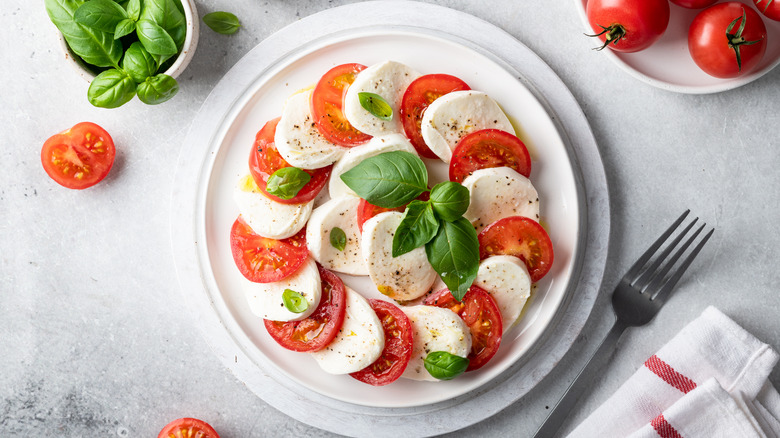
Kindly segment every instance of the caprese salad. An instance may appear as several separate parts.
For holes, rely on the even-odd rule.
[[[386,385],[401,377],[418,380],[449,380],[463,372],[476,370],[488,363],[500,347],[502,336],[520,317],[534,284],[545,276],[553,263],[553,245],[540,223],[540,202],[530,178],[532,162],[528,151],[497,102],[451,74],[422,74],[399,62],[387,61],[367,67],[359,64],[338,65],[324,74],[314,87],[289,96],[277,119],[268,121],[257,134],[249,156],[247,173],[238,182],[234,195],[240,214],[230,230],[230,245],[235,264],[246,280],[244,291],[250,310],[263,320],[268,333],[282,348],[308,353],[327,374],[346,374],[371,385]],[[341,276],[367,276],[376,291],[357,291],[345,286]],[[433,185],[428,176],[429,166],[448,166],[448,179]],[[368,299],[378,290],[384,299]]]

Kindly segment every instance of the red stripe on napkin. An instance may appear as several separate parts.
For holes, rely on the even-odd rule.
[[[643,365],[663,380],[670,385],[684,393],[687,393],[696,388],[697,384],[687,377],[675,370],[669,365],[655,355],[652,355]]]
[[[651,425],[661,438],[682,438],[678,431],[669,423],[665,419],[662,414],[657,417],[651,421]]]

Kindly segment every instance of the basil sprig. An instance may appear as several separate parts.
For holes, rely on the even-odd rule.
[[[367,111],[374,116],[382,120],[389,121],[393,119],[393,109],[383,97],[377,94],[368,92],[359,92],[358,97],[360,105]]]
[[[477,275],[479,266],[479,244],[476,231],[468,220],[462,217],[452,222],[442,221],[437,234],[431,241],[426,244],[426,254],[431,265],[441,278],[452,294],[458,301],[462,300],[475,279]]]
[[[308,308],[308,303],[303,295],[293,290],[289,289],[284,289],[282,296],[283,303],[286,309],[293,313],[301,313],[305,312]]]
[[[203,18],[204,23],[215,32],[225,35],[236,33],[241,26],[239,19],[233,14],[229,12],[218,11],[216,12],[208,13]]]
[[[394,233],[392,253],[393,257],[397,257],[424,245],[433,239],[436,235],[440,225],[429,202],[414,200],[407,207],[403,219]]]
[[[469,359],[455,355],[445,351],[435,351],[429,353],[424,360],[424,368],[435,378],[442,380],[450,380],[465,372],[469,364]]]
[[[454,221],[461,217],[465,213],[468,208],[470,200],[470,194],[468,189],[459,183],[451,181],[447,181],[438,184],[431,190],[430,199],[433,209],[438,217],[448,222]]]
[[[335,248],[340,251],[344,251],[346,247],[347,239],[345,232],[340,227],[335,227],[331,230],[329,238],[331,245]]]
[[[284,167],[274,172],[269,178],[267,182],[266,191],[270,194],[286,200],[291,199],[296,196],[301,189],[311,180],[311,175],[301,169],[294,167]]]
[[[427,169],[421,159],[414,154],[404,151],[393,151],[380,154],[365,160],[340,176],[343,182],[362,198],[374,205],[384,208],[396,208],[408,203],[427,190],[428,178]]]

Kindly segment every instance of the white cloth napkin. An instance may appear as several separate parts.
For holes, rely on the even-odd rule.
[[[714,307],[709,307],[654,355],[602,405],[598,408],[570,434],[568,438],[611,437],[652,438],[739,438],[743,437],[780,438],[780,395],[768,380],[768,376],[780,357],[770,346],[761,342]]]

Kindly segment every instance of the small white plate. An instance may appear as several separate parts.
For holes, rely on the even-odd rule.
[[[604,55],[632,76],[655,87],[674,92],[692,94],[704,94],[721,92],[744,85],[761,77],[780,63],[780,23],[769,19],[760,14],[767,29],[767,47],[766,52],[759,65],[751,72],[738,78],[726,79],[715,78],[702,71],[694,62],[689,53],[687,43],[688,28],[696,15],[703,9],[686,9],[670,3],[671,11],[670,20],[667,30],[657,42],[643,51],[632,53],[615,52],[607,48],[602,51]],[[594,33],[588,22],[585,10],[588,0],[573,0],[588,34]],[[743,1],[748,7],[756,8],[751,0]],[[599,47],[600,41],[593,37],[594,47]]]

